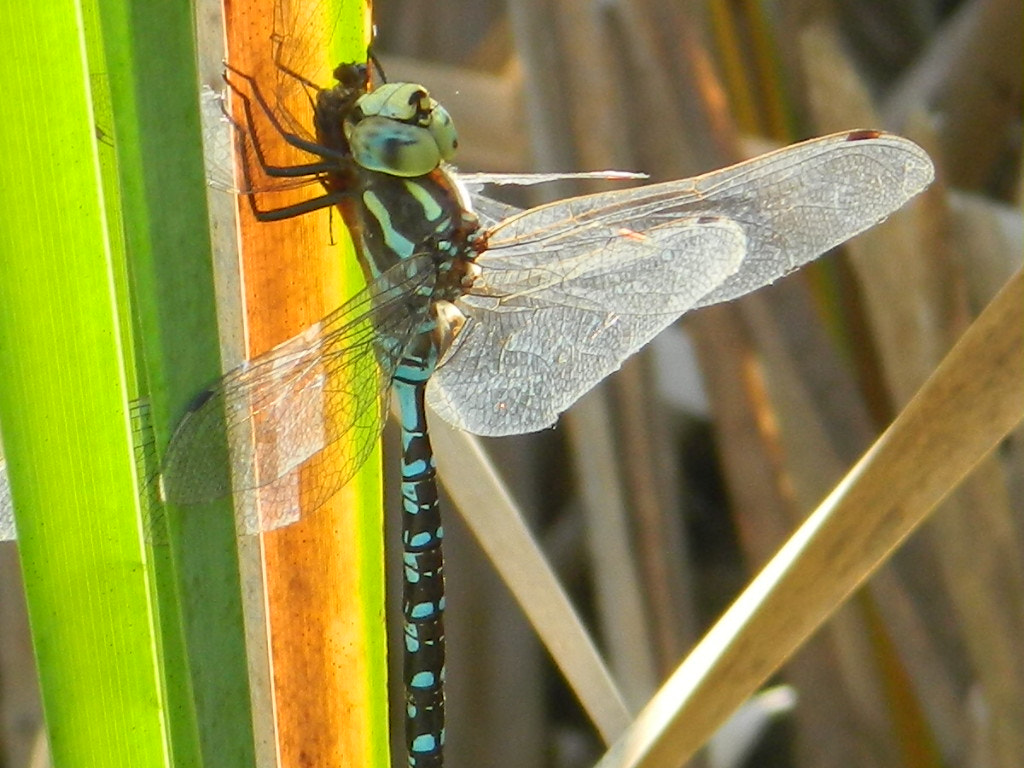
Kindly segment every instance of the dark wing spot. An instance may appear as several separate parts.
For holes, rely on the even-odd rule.
[[[194,413],[195,412],[202,408],[202,407],[215,393],[213,389],[206,389],[198,394],[190,403],[186,410],[186,414]]]
[[[882,135],[880,131],[874,130],[858,130],[856,131],[851,131],[846,137],[846,141],[859,141],[869,139],[874,139],[878,138]]]

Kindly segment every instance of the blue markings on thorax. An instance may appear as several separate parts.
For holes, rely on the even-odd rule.
[[[436,200],[421,183],[407,179],[403,179],[403,183],[405,188],[414,199],[419,203],[423,210],[423,216],[426,221],[433,223],[438,222],[444,215],[444,211],[440,204]]]
[[[375,173],[368,175],[362,193],[364,255],[368,261],[372,277],[376,278],[400,261],[422,252],[430,243],[448,241],[459,217],[459,210],[452,206],[450,192],[430,177],[403,179]]]
[[[377,194],[368,190],[363,193],[363,201],[367,210],[378,222],[386,246],[395,255],[402,259],[410,258],[415,253],[415,244],[396,229],[391,217],[390,213]]]

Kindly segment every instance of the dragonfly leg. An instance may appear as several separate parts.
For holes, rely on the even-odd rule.
[[[348,158],[345,152],[333,149],[306,139],[286,129],[266,99],[254,78],[229,64],[225,64],[226,69],[238,77],[246,81],[252,90],[252,95],[263,114],[286,143],[294,147],[325,159],[332,158],[338,161],[344,161]],[[240,93],[239,89],[233,84],[226,74],[224,79],[235,93]]]
[[[260,208],[257,201],[258,191],[253,182],[247,150],[247,143],[244,138],[245,130],[236,124],[234,125],[240,136],[239,151],[242,156],[241,166],[244,183],[244,194],[247,198],[254,217],[261,222],[277,221],[302,215],[317,210],[337,205],[345,199],[350,193],[339,191],[334,191],[295,204],[269,209]],[[290,176],[291,174],[271,172],[271,167],[265,164],[258,142],[253,135],[253,148],[262,171],[271,176]],[[321,171],[312,170],[307,174],[296,173],[296,177],[309,176],[309,182],[322,181]],[[316,169],[320,163],[307,166],[295,166],[291,169]],[[247,105],[247,99],[242,95],[243,103]]]
[[[312,94],[319,92],[320,86],[291,68],[281,60],[281,51],[282,47],[280,38],[278,39],[274,54],[274,62],[277,69],[282,73],[295,80],[302,86],[310,105],[311,110],[315,110],[315,101]]]
[[[278,221],[336,205],[348,197],[350,193],[335,191],[294,204],[270,209],[261,209],[256,201],[257,188],[253,182],[248,151],[250,145],[261,172],[270,177],[304,179],[310,182],[323,182],[329,173],[338,171],[341,158],[343,154],[304,139],[286,130],[274,113],[254,78],[226,63],[229,71],[249,84],[260,111],[269,121],[285,142],[302,150],[321,157],[319,162],[289,166],[276,166],[268,162],[255,129],[255,119],[251,100],[226,74],[224,80],[241,101],[247,126],[240,125],[230,114],[226,114],[240,138],[239,149],[242,156],[241,165],[246,194],[254,217],[261,222]]]
[[[270,164],[266,158],[259,138],[253,127],[255,122],[252,110],[251,99],[227,81],[241,102],[245,116],[247,128],[239,124],[229,113],[224,112],[239,136],[246,136],[250,139],[257,163],[264,174],[271,177],[289,178],[316,177],[333,171],[337,171],[338,163],[332,160],[323,160],[319,162],[288,166],[279,166]],[[243,150],[247,143],[243,139],[242,144]]]
[[[254,195],[248,195],[251,210],[258,221],[265,222],[278,221],[303,215],[320,209],[333,207],[349,197],[349,193],[337,192],[333,192],[307,200],[295,204],[272,209],[261,209],[257,207]]]

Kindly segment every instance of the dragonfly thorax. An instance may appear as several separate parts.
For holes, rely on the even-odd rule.
[[[458,190],[448,173],[442,168],[420,177],[409,178],[357,168],[360,193],[354,207],[355,219],[350,222],[359,233],[362,246],[360,258],[369,269],[368,279],[374,279],[400,261],[424,254],[432,254],[438,274],[451,270],[453,262],[461,258],[476,258],[477,252],[473,244],[480,230],[476,216],[464,208]],[[445,290],[458,291],[463,275],[445,280]]]

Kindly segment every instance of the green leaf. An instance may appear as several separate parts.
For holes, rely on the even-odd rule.
[[[103,177],[106,134],[98,132],[93,73],[105,68],[84,29],[96,21],[69,0],[48,3],[3,3],[0,15],[6,46],[1,70],[9,100],[0,132],[5,158],[0,175],[0,307],[0,415],[20,538],[20,554],[54,764],[78,766],[171,765],[164,728],[165,702],[159,675],[159,637],[148,558],[136,486],[130,402],[135,395],[121,237],[110,225],[117,212],[106,195],[110,180]]]

